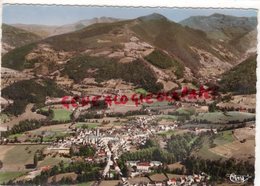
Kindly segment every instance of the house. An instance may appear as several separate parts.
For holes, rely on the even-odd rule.
[[[162,166],[162,163],[159,161],[151,161],[150,164],[152,166],[157,166],[155,167]]]
[[[172,186],[177,186],[177,180],[174,178],[171,179],[167,181],[167,185]]]
[[[106,154],[105,150],[101,149],[98,153],[97,155],[100,157],[102,157],[106,156]]]
[[[140,161],[127,161],[127,163],[126,161],[127,165],[133,167],[133,166],[137,166],[137,163]]]
[[[150,170],[149,170],[151,166],[149,162],[141,162],[137,163],[137,164],[136,168],[138,172],[150,172]]]

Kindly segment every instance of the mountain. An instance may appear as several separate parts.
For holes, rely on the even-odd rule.
[[[229,42],[230,44],[231,45],[235,47],[235,48],[241,52],[247,54],[245,55],[249,55],[253,53],[256,53],[257,45],[257,30],[255,27],[255,29],[245,34],[240,37],[235,38]]]
[[[45,38],[51,35],[51,33],[53,33],[57,27],[57,26],[40,25],[34,24],[12,24],[12,26],[22,29],[27,31],[38,35],[44,38]]]
[[[3,45],[2,52],[3,54],[17,47],[20,47],[27,44],[37,41],[41,39],[41,37],[37,35],[22,29],[18,28],[5,24],[3,24],[2,27],[2,47]]]
[[[223,92],[234,92],[237,94],[255,94],[256,92],[256,60],[257,56],[255,56],[257,55],[251,56],[247,59],[241,63],[230,70],[223,74],[220,82],[220,86]]]
[[[60,26],[55,26],[39,25],[31,24],[33,25],[27,24],[14,24],[13,26],[23,29],[41,36],[46,38],[50,36],[62,34],[75,31],[83,28],[92,24],[99,23],[108,23],[112,22],[119,21],[119,19],[108,17],[99,17],[101,18],[96,18],[78,21],[78,22],[72,24],[68,24]]]
[[[193,16],[186,19],[180,22],[183,26],[187,26],[196,29],[201,30],[206,32],[208,37],[212,39],[229,41],[234,39],[239,38],[248,33],[256,28],[257,24],[257,18],[255,17],[238,17],[220,14],[215,13],[209,16]]]
[[[2,61],[2,66],[22,71],[29,69],[37,76],[41,76],[54,78],[57,83],[62,80],[68,82],[69,86],[75,86],[79,90],[83,90],[90,81],[92,85],[104,86],[104,82],[110,85],[120,82],[129,86],[142,87],[150,91],[158,91],[159,89],[170,90],[179,86],[183,79],[190,82],[194,81],[207,80],[217,77],[239,63],[243,52],[232,48],[228,43],[219,43],[207,37],[205,32],[191,28],[182,26],[182,25],[171,21],[159,14],[152,14],[147,16],[143,16],[136,19],[119,21],[110,23],[96,23],[76,31],[60,35],[49,37],[45,39],[16,49],[3,56]]]

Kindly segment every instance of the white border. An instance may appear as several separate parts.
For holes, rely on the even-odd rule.
[[[62,5],[79,5],[102,6],[117,6],[140,7],[184,7],[215,8],[247,8],[245,9],[252,8],[259,9],[260,5],[260,1],[258,0],[195,0],[140,0],[133,0],[129,1],[115,0],[3,0],[3,3],[14,4],[46,4],[55,5],[53,4]]]
[[[260,0],[133,0],[129,1],[117,0],[2,0],[0,8],[0,18],[1,18],[0,22],[2,23],[2,4],[27,4],[50,5],[74,5],[101,6],[124,7],[167,7],[172,8],[170,7],[185,8],[233,8],[250,9],[254,9],[258,10],[258,22],[260,22],[260,11],[259,13],[260,5]],[[255,171],[256,169],[255,176],[255,181],[254,185],[259,186],[260,184],[260,135],[259,137],[260,131],[260,126],[258,126],[260,123],[260,118],[259,114],[260,110],[260,95],[259,91],[257,91],[256,116],[256,146],[255,150],[256,152]],[[260,56],[257,56],[257,79],[260,79],[260,68],[259,66]],[[260,54],[260,48],[259,44],[260,38],[259,34],[258,34],[258,38],[257,53]],[[260,82],[257,80],[257,90],[259,90],[260,86]],[[260,26],[258,23],[258,33],[259,33]]]

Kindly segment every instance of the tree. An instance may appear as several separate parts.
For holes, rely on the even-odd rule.
[[[35,152],[34,157],[34,166],[36,167],[38,164],[38,156]]]
[[[214,103],[209,104],[209,112],[215,112],[217,109],[216,102],[212,102]]]

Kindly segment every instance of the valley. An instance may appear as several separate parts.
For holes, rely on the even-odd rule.
[[[24,24],[3,24],[1,83],[0,166],[0,184],[7,185],[17,184],[22,185],[39,184],[54,185],[156,185],[219,185],[223,184],[232,185],[226,175],[233,173],[244,175],[248,174],[253,177],[246,184],[253,185],[255,156],[256,98],[256,33],[257,17],[239,17],[215,13],[208,16],[193,16],[179,22],[175,22],[164,15],[154,13],[130,19],[107,17],[88,19],[69,24],[53,26]],[[92,98],[86,105],[82,104],[82,98]],[[122,96],[127,97],[128,101],[122,103]]]

